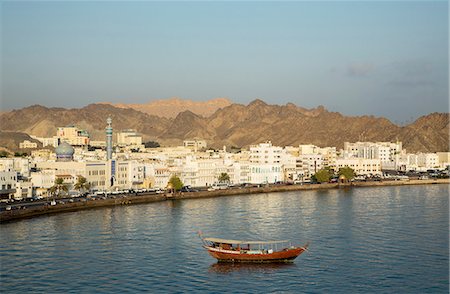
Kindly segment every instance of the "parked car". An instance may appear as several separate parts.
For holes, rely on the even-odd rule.
[[[229,184],[227,183],[214,183],[211,187],[212,190],[218,190],[227,189],[229,188]]]
[[[183,186],[180,191],[183,192],[196,192],[199,190],[194,189],[190,186]]]

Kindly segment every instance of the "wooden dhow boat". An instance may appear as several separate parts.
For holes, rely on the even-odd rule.
[[[203,246],[213,258],[216,258],[220,262],[233,262],[266,263],[282,263],[291,262],[308,248],[308,244],[299,247],[290,245],[289,240],[267,241],[258,241],[232,240],[216,238],[204,238],[199,232],[199,235],[203,243]]]

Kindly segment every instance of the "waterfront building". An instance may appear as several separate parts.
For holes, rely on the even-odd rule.
[[[450,152],[439,152],[435,153],[437,154],[439,162],[440,167],[444,169],[449,167],[450,165]]]
[[[220,159],[214,158],[200,158],[199,157],[197,166],[198,170],[197,177],[197,185],[200,186],[209,186],[216,182],[217,182],[217,177],[216,166],[220,161]]]
[[[254,145],[250,146],[249,150],[250,154],[250,163],[255,164],[281,164],[281,156],[283,151],[282,147],[272,145],[271,141],[266,141],[268,142],[257,144],[259,145]]]
[[[33,172],[31,172],[30,179],[31,183],[35,190],[35,195],[38,196],[48,196],[47,191],[54,185],[56,177],[56,170],[52,169],[44,169],[39,171]]]
[[[417,155],[417,165],[419,170],[435,169],[439,169],[440,167],[439,156],[435,153],[420,153],[418,154]]]
[[[131,188],[129,170],[130,161],[122,161],[112,160],[110,161],[103,161],[81,162],[70,161],[62,162],[42,162],[36,163],[37,168],[41,170],[56,170],[55,177],[60,177],[64,175],[70,176],[73,183],[79,175],[85,177],[90,184],[93,190],[106,190],[106,191],[127,189]],[[39,187],[38,183],[33,185]]]
[[[382,175],[381,168],[381,161],[378,159],[355,158],[336,158],[336,168],[337,172],[340,168],[349,167],[353,169],[356,175],[363,175],[367,176],[376,175]]]
[[[307,158],[310,154],[312,158],[312,155],[322,155],[322,157],[318,157],[320,160],[323,167],[329,167],[333,169],[335,168],[337,155],[336,147],[319,147],[314,145],[308,144],[310,145],[299,145],[299,157],[306,158]],[[311,161],[315,159],[311,158]]]
[[[32,142],[28,140],[24,140],[24,141],[19,143],[19,148],[22,149],[34,149],[38,147],[38,144],[36,142]]]
[[[298,154],[297,156],[293,155],[297,153],[293,152],[288,152],[285,148],[283,154],[282,152],[281,160],[283,172],[283,179],[280,180],[283,181],[292,181],[298,178],[297,167],[296,169]]]
[[[325,167],[324,164],[323,155],[321,154],[300,154],[296,161],[296,173],[305,179],[308,179],[317,172]]]
[[[89,140],[90,140],[88,132],[84,130],[80,129],[73,125],[69,125],[69,126],[62,127],[58,127],[57,132],[56,138],[57,138],[59,143],[64,142],[65,142],[71,145],[78,146],[85,146],[89,145]]]
[[[379,159],[381,163],[383,169],[397,169],[398,164],[400,155],[403,151],[401,142],[358,142],[352,143],[348,142],[344,142],[344,154],[348,156],[359,158],[372,159]]]
[[[284,177],[282,166],[281,164],[268,164],[250,163],[249,167],[250,173],[250,183],[257,184],[268,184],[275,183],[279,181],[283,181]]]
[[[16,191],[14,195],[14,199],[17,200],[19,200],[33,197],[33,185],[31,181],[17,181],[16,184],[16,188],[15,186]]]
[[[12,170],[3,170],[5,171],[0,171],[0,199],[12,199],[16,191],[17,174],[18,173]]]
[[[318,153],[322,155],[323,162],[323,166],[325,167],[329,167],[333,169],[337,168],[336,167],[336,163],[337,155],[336,147],[326,147],[322,148],[319,148]]]
[[[171,171],[166,167],[162,165],[155,165],[153,179],[154,177],[154,187],[157,188],[164,189],[166,188],[171,176]]]

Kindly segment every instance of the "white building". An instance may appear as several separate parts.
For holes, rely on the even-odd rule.
[[[142,135],[141,135],[135,131],[137,130],[130,129],[126,129],[119,132],[117,132],[117,144],[120,146],[133,146],[142,145]]]
[[[283,148],[276,146],[272,146],[272,142],[268,141],[269,142],[261,143],[258,145],[252,145],[249,150],[250,154],[250,163],[255,164],[281,164],[281,157],[283,152]]]
[[[20,181],[16,183],[16,191],[14,195],[14,199],[21,200],[21,199],[32,198],[33,196],[33,187],[32,182],[28,181]]]
[[[37,188],[48,189],[52,187],[54,185],[56,177],[56,170],[52,169],[45,169],[35,172],[31,172],[30,179],[33,186]]]
[[[14,195],[16,191],[17,175],[17,173],[13,171],[0,171],[0,199],[11,199]]]
[[[435,153],[437,154],[439,161],[439,163],[440,167],[444,169],[450,166],[450,152],[439,152]]]
[[[322,165],[322,167],[326,167],[335,168],[337,155],[336,147],[319,147],[314,145],[308,144],[310,145],[299,145],[299,156],[303,156],[303,158],[307,158],[309,154],[310,155],[321,155],[323,156],[319,157]],[[314,160],[313,157],[312,160]]]
[[[36,142],[32,142],[28,140],[24,140],[24,141],[19,143],[19,148],[22,149],[34,149],[38,147],[38,144]]]
[[[303,179],[307,179],[309,178],[320,170],[324,168],[324,164],[323,155],[319,154],[301,154],[297,159],[296,164],[296,168],[298,176],[305,178]]]
[[[402,152],[402,142],[355,142],[357,143],[344,142],[344,157],[350,157],[370,159],[379,159],[381,163],[383,169],[396,169],[399,162],[400,155]]]
[[[58,137],[56,136],[48,138],[44,137],[39,137],[31,135],[30,136],[30,137],[36,140],[37,140],[42,143],[43,147],[49,146],[56,147],[58,146]]]
[[[68,184],[74,184],[79,176],[85,177],[90,184],[92,190],[108,190],[106,191],[128,189],[132,188],[132,182],[131,182],[129,166],[130,162],[126,161],[111,160],[109,161],[75,162],[76,161],[62,162],[40,162],[36,163],[37,167],[42,170],[55,170],[55,177],[65,177]],[[38,183],[33,183],[34,186],[39,187]],[[70,175],[71,180],[67,180]],[[33,180],[33,174],[32,176],[32,182]]]
[[[336,162],[336,166],[337,170],[344,167],[348,167],[354,170],[356,175],[364,175],[368,176],[373,175],[382,175],[381,168],[381,161],[378,159],[353,158],[337,158]]]
[[[86,130],[79,129],[75,126],[71,125],[64,127],[58,127],[57,132],[56,138],[59,140],[58,144],[64,142],[74,146],[84,146],[89,145],[89,139],[90,141],[89,135]]]
[[[284,176],[282,166],[281,164],[266,164],[250,163],[249,167],[250,175],[250,183],[256,184],[260,184],[275,183],[279,181],[284,181]]]
[[[205,140],[187,140],[183,141],[183,146],[187,148],[189,148],[195,151],[199,151],[207,148],[207,144]]]
[[[440,168],[439,157],[436,153],[421,153],[417,154],[417,165],[420,170],[435,169]]]
[[[30,160],[27,158],[16,157],[14,158],[1,158],[0,161],[0,171],[13,171],[20,174],[20,176],[28,177],[29,175],[31,164],[30,165]]]

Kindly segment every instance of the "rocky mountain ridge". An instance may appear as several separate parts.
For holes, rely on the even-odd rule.
[[[129,108],[152,115],[168,118],[174,118],[181,112],[188,110],[200,116],[207,117],[211,115],[216,111],[221,108],[228,106],[232,104],[231,100],[224,98],[217,98],[206,101],[195,101],[187,99],[183,99],[176,97],[167,99],[155,100],[145,104],[130,104],[118,103],[116,104],[107,102],[99,103],[100,104],[107,104],[119,108]]]
[[[205,117],[188,110],[181,112],[174,118],[166,118],[152,115],[129,108],[120,108],[105,104],[91,104],[79,109],[49,108],[37,105],[0,114],[0,131],[21,132],[36,136],[49,137],[55,135],[56,127],[73,124],[90,132],[92,140],[105,140],[105,121],[108,116],[112,117],[114,130],[134,129],[143,134],[144,140],[153,140],[165,145],[178,145],[187,139],[205,139],[211,147],[220,148],[224,145],[229,146],[243,147],[269,140],[275,145],[282,146],[304,144],[314,144],[320,146],[335,146],[342,149],[344,141],[401,141],[408,152],[428,152],[449,151],[449,113],[433,113],[421,117],[411,124],[401,127],[382,117],[366,116],[345,116],[336,112],[330,112],[322,106],[311,109],[302,108],[290,103],[283,105],[270,105],[258,99],[247,105],[233,103],[217,110],[211,116]]]

